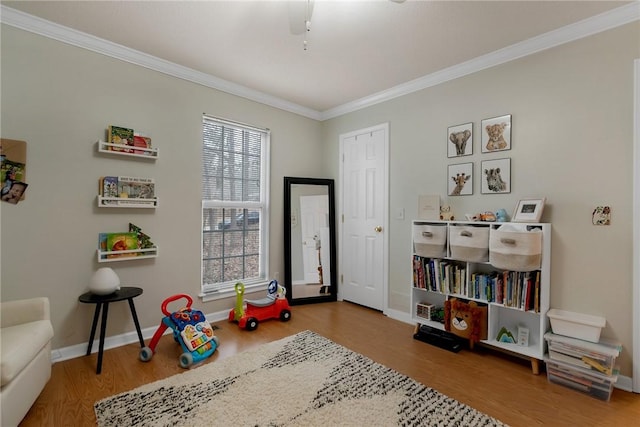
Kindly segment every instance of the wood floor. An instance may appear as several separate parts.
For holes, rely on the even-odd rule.
[[[303,330],[311,330],[496,418],[512,426],[640,426],[640,395],[615,389],[610,402],[604,402],[547,381],[545,373],[533,376],[529,362],[483,348],[452,353],[413,339],[413,326],[386,317],[378,312],[345,302],[334,302],[292,307],[292,319],[285,323],[275,320],[264,322],[253,332],[241,330],[234,323],[216,322],[220,346],[214,355],[204,363],[212,363],[240,352]],[[162,338],[151,361],[146,364],[138,360],[139,347],[133,344],[105,351],[102,374],[95,375],[97,354],[56,363],[52,369],[52,378],[20,426],[95,426],[94,404],[97,400],[185,371],[177,365],[180,348],[170,335]]]

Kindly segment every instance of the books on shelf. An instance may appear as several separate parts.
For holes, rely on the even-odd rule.
[[[147,255],[150,252],[147,250],[156,248],[149,236],[142,232],[142,229],[134,224],[129,223],[129,231],[125,232],[109,233],[99,233],[98,242],[98,248],[100,252],[100,259],[128,258]]]
[[[133,129],[120,126],[109,125],[106,132],[107,137],[105,142],[99,140],[99,151],[112,151],[124,154],[153,158],[157,157],[157,149],[152,147],[152,141],[150,137],[140,132],[137,132]]]
[[[135,154],[139,154],[143,155],[150,154],[148,150],[152,148],[151,138],[138,134],[134,134],[134,138],[133,143],[134,147],[140,148],[142,149],[134,149],[133,152]]]
[[[109,259],[121,257],[134,257],[138,255],[136,252],[122,252],[125,251],[129,251],[139,249],[138,242],[138,237],[136,233],[126,232],[119,233],[99,233],[99,243],[101,251],[106,252],[105,257]],[[109,254],[109,252],[121,252],[117,253]]]
[[[151,199],[155,197],[155,180],[151,178],[143,178],[135,177],[121,176],[116,178],[119,180],[117,185],[118,191],[118,197],[123,198],[134,198]]]
[[[107,142],[111,144],[120,145],[124,146],[122,148],[115,146],[110,146],[110,151],[117,151],[132,152],[128,147],[134,145],[134,130],[129,128],[122,127],[118,126],[110,125],[109,124],[107,136],[108,134]]]
[[[101,205],[126,206],[133,206],[151,203],[155,205],[156,198],[155,193],[155,180],[152,178],[146,178],[123,176],[106,176],[99,179],[99,194],[102,198]]]
[[[413,255],[413,284],[415,288],[456,295],[466,298],[495,303],[525,311],[531,311],[540,312],[540,271],[523,272],[507,271],[475,272],[467,275],[465,263],[445,259],[429,258]]]

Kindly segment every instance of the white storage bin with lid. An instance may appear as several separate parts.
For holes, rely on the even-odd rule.
[[[446,224],[422,224],[418,223],[413,225],[413,233],[414,251],[416,255],[429,258],[444,258],[446,255],[446,247],[447,229]]]
[[[602,317],[589,315],[556,309],[551,309],[546,313],[550,319],[551,326],[554,333],[596,343],[599,341],[602,328],[606,326],[606,319]]]
[[[489,245],[489,262],[495,267],[499,269],[515,271],[530,271],[539,269],[541,265],[542,253],[542,230],[538,228],[532,227],[522,224],[504,224],[497,228],[492,228],[490,232]]]
[[[449,228],[449,241],[451,256],[452,258],[469,262],[487,262],[489,259],[489,228],[485,226],[474,226],[466,225],[462,226],[452,225]]]

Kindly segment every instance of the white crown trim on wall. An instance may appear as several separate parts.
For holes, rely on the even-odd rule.
[[[449,81],[566,43],[623,25],[640,19],[640,2],[635,1],[629,4],[493,52],[376,93],[325,111],[321,112],[203,73],[85,33],[0,5],[0,22],[27,31],[166,74],[175,77],[309,118],[320,121],[330,119]]]

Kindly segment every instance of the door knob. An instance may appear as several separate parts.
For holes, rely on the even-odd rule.
[[[378,233],[382,232],[382,226],[376,226],[374,229],[374,231]]]

